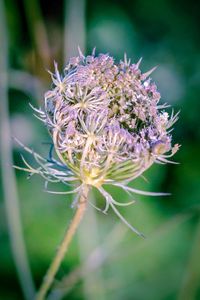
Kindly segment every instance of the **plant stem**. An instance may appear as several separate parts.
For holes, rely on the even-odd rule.
[[[64,3],[64,12],[65,16],[64,27],[64,54],[63,61],[66,62],[70,57],[74,56],[74,52],[78,51],[77,50],[77,48],[78,44],[80,48],[84,53],[86,46],[86,24],[85,20],[86,20],[85,16],[86,12],[86,0],[65,0]],[[76,24],[76,26],[73,25]]]
[[[53,281],[62,261],[68,249],[73,236],[81,221],[87,206],[87,200],[89,191],[89,187],[86,185],[84,185],[81,190],[77,208],[76,212],[68,229],[65,234],[65,235],[57,252],[54,259],[49,268],[39,291],[36,297],[36,300],[41,300],[45,299],[45,297]]]
[[[98,273],[103,264],[107,261],[108,258],[122,241],[124,237],[127,232],[127,228],[123,226],[118,222],[103,242],[93,250],[85,260],[81,262],[79,266],[74,269],[70,273],[66,275],[57,283],[56,283],[54,288],[49,295],[48,300],[60,300],[67,296],[69,297],[69,294],[74,287],[81,279],[85,281],[85,277],[91,276],[94,272]],[[84,298],[87,299],[89,298]]]
[[[88,257],[88,253],[91,253],[95,246],[100,243],[99,238],[99,226],[97,216],[95,211],[93,207],[88,208],[88,214],[82,225],[77,233],[77,237],[79,249],[80,265],[85,264]],[[105,283],[102,269],[99,265],[97,272],[89,272],[88,275],[83,277],[82,291],[83,293],[84,299],[91,300],[97,299],[100,300],[105,300]],[[90,201],[94,202],[93,201],[94,196],[90,192]],[[97,262],[94,260],[92,264],[93,265]],[[90,238],[85,238],[90,235]]]

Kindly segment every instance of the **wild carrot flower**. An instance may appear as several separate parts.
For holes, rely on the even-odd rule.
[[[160,95],[155,84],[149,76],[155,68],[143,74],[139,68],[141,60],[133,65],[126,57],[117,64],[112,57],[107,54],[100,54],[96,57],[94,49],[92,55],[84,56],[79,50],[79,55],[70,59],[62,74],[58,70],[57,64],[55,64],[55,73],[50,73],[53,83],[52,88],[44,95],[44,110],[34,108],[38,118],[46,125],[52,138],[54,148],[60,161],[55,160],[51,154],[47,160],[26,147],[24,148],[33,154],[39,165],[35,170],[24,160],[27,167],[23,169],[33,174],[40,174],[47,182],[59,182],[75,185],[74,191],[60,192],[64,194],[73,193],[81,193],[83,185],[97,188],[106,200],[105,213],[111,207],[124,222],[134,231],[138,233],[121,215],[117,209],[117,205],[125,206],[131,204],[118,202],[103,188],[107,184],[120,187],[128,192],[150,195],[162,195],[140,191],[127,186],[129,182],[139,176],[154,163],[167,163],[178,149],[178,145],[172,145],[171,128],[178,118],[178,114],[172,112],[171,116],[166,112],[167,104],[160,104]]]
[[[55,183],[60,182],[64,184],[73,186],[73,190],[64,192],[47,191],[51,193],[63,194],[76,193],[75,204],[77,208],[75,215],[52,263],[49,268],[36,298],[38,300],[44,300],[73,236],[81,220],[88,202],[88,192],[92,187],[98,189],[105,199],[104,214],[111,207],[121,220],[136,233],[142,235],[128,223],[118,210],[117,206],[128,206],[134,201],[125,203],[117,201],[105,190],[104,185],[110,185],[117,186],[128,192],[146,195],[162,195],[162,193],[153,193],[142,191],[129,187],[128,183],[139,176],[154,163],[163,163],[172,162],[168,159],[175,154],[180,146],[172,144],[171,128],[178,118],[178,114],[172,112],[171,116],[166,112],[167,104],[159,104],[160,95],[155,84],[149,76],[155,68],[143,74],[139,68],[141,60],[133,65],[126,57],[116,65],[113,58],[106,54],[95,55],[95,49],[91,55],[84,57],[80,50],[78,56],[71,58],[63,73],[59,73],[57,65],[55,63],[55,73],[50,73],[53,83],[52,88],[44,95],[44,109],[33,108],[37,116],[47,127],[52,139],[52,145],[47,159],[36,153],[19,142],[27,151],[33,155],[38,164],[38,168],[34,168],[23,158],[26,168],[16,168],[29,172],[30,176],[34,174],[39,174],[44,178],[46,189],[49,182]],[[53,159],[53,147],[59,160]]]

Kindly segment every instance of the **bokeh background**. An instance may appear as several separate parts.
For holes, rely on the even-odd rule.
[[[163,102],[167,102],[180,112],[180,119],[175,126],[173,134],[174,140],[183,146],[173,159],[181,163],[177,165],[153,166],[145,175],[148,180],[138,179],[133,182],[131,186],[150,191],[160,191],[173,193],[167,197],[136,197],[138,201],[135,205],[120,210],[127,220],[146,235],[146,240],[138,237],[125,227],[110,210],[107,216],[89,207],[83,222],[57,275],[56,285],[65,276],[63,293],[51,294],[50,299],[93,300],[187,300],[200,299],[200,123],[200,21],[198,1],[192,0],[188,1],[178,0],[173,1],[161,0],[142,1],[136,0],[65,0],[0,0],[0,117],[1,129],[0,244],[0,300],[11,300],[32,299],[33,287],[20,237],[22,231],[24,237],[26,250],[35,286],[38,287],[73,214],[71,207],[72,196],[45,194],[42,178],[34,177],[28,180],[25,173],[12,169],[12,164],[23,165],[20,154],[24,155],[34,165],[33,159],[11,139],[12,135],[18,137],[23,143],[44,155],[48,155],[50,139],[46,130],[39,120],[35,119],[28,103],[38,106],[42,105],[44,91],[50,87],[50,77],[46,70],[53,70],[53,60],[57,61],[61,71],[69,56],[76,56],[78,44],[86,54],[91,52],[93,47],[97,46],[97,53],[108,52],[118,60],[126,53],[135,62],[143,56],[141,70],[145,71],[158,64],[157,69],[152,76],[161,92]],[[117,189],[111,191],[117,200],[131,198]],[[104,201],[96,191],[92,197],[100,207]],[[26,297],[22,292],[14,261],[18,261],[18,271]]]

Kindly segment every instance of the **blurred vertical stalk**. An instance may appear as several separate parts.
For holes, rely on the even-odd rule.
[[[64,64],[71,57],[73,57],[77,51],[78,45],[84,54],[86,48],[86,26],[85,22],[86,0],[65,0],[65,14],[64,37]],[[77,234],[79,246],[79,252],[81,263],[84,263],[87,257],[89,252],[99,243],[98,235],[98,221],[94,209],[91,209],[88,214],[79,230]],[[97,272],[90,275],[88,273],[83,279],[83,292],[86,300],[94,299],[105,300],[104,289],[104,282],[102,274],[102,270],[100,267]],[[90,197],[93,196],[91,192]]]
[[[85,51],[85,38],[86,34],[85,31],[85,16],[86,4],[86,0],[65,0],[65,14],[64,35],[64,63],[72,56],[77,52],[78,45],[83,52]]]
[[[99,243],[99,227],[98,222],[94,208],[92,207],[88,212],[87,216],[82,224],[79,229],[78,233],[79,253],[81,264],[85,264],[88,258],[88,255],[96,248]],[[91,300],[96,299],[101,300],[105,300],[105,284],[103,278],[103,273],[102,266],[100,263],[95,273],[88,269],[82,278],[83,278],[83,292],[86,300]],[[98,264],[98,258],[97,256],[94,262],[93,260],[93,265]],[[89,201],[92,201],[91,196]]]
[[[47,32],[44,21],[42,15],[40,4],[41,3],[37,0],[24,0],[24,6],[26,14],[28,29],[35,49],[36,59],[36,66],[41,64],[45,65],[46,68],[49,68],[51,63],[51,51],[49,45],[48,37]],[[37,64],[37,58],[39,58],[39,62]],[[37,71],[39,70],[34,70]]]
[[[122,241],[126,234],[128,229],[119,223],[117,223],[113,229],[108,234],[105,240],[102,242],[89,253],[87,253],[87,258],[81,261],[80,265],[73,269],[70,273],[63,277],[60,281],[56,283],[54,288],[48,298],[48,300],[59,300],[63,299],[67,297],[71,291],[80,280],[84,280],[88,277],[94,276],[96,278],[94,273],[95,271],[99,272],[100,268],[102,267],[113,252]],[[104,288],[101,298],[96,293],[93,299],[100,299],[104,297],[106,300],[105,280],[104,285],[100,287]],[[98,284],[98,288],[102,282],[101,282],[94,282]],[[90,218],[87,222],[90,223]],[[85,299],[90,299],[89,297]],[[89,240],[87,237],[87,241]],[[100,277],[98,272],[98,276]],[[102,275],[102,273],[99,274]]]
[[[7,217],[8,227],[12,251],[19,279],[25,299],[33,299],[34,295],[34,287],[25,249],[20,218],[19,206],[17,192],[15,175],[12,166],[13,164],[12,155],[11,138],[9,120],[8,95],[8,36],[4,4],[4,1],[0,1],[0,39],[1,43],[0,60],[0,130],[0,154],[1,162],[2,182],[5,201],[5,206]]]

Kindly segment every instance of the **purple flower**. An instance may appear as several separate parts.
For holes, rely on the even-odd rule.
[[[64,182],[75,181],[95,187],[105,196],[108,206],[116,203],[101,186],[112,183],[130,191],[126,184],[130,181],[139,176],[154,163],[162,163],[171,162],[167,159],[174,155],[178,149],[178,145],[172,146],[171,128],[178,118],[178,114],[172,113],[171,118],[165,110],[168,105],[159,103],[160,95],[155,84],[150,77],[155,68],[145,73],[139,69],[141,58],[136,64],[132,64],[125,55],[124,61],[115,63],[113,58],[107,54],[100,54],[96,57],[94,49],[91,55],[85,57],[80,51],[79,56],[71,58],[62,75],[58,71],[57,64],[55,64],[55,73],[50,73],[52,78],[53,86],[45,95],[44,111],[35,109],[38,116],[47,126],[51,135],[56,152],[61,162],[51,163],[45,163],[39,156],[34,155],[40,166],[35,172],[32,168],[30,172],[42,175],[46,181],[59,181]],[[66,169],[64,171],[57,168],[61,163]]]

